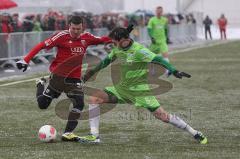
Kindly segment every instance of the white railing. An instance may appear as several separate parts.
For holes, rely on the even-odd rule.
[[[10,60],[13,64],[13,60],[22,58],[26,53],[30,51],[30,49],[40,42],[47,38],[53,34],[53,32],[20,32],[18,33],[12,33],[8,34],[4,33],[0,33],[0,64],[3,64],[3,60],[5,62],[10,62]],[[183,43],[191,41],[195,41],[197,38],[197,34],[196,25],[190,24],[182,24],[180,25],[170,25],[169,28],[169,37],[172,42],[176,44]],[[133,30],[132,38],[137,41],[146,45],[148,45],[150,41],[150,39],[148,35],[146,27],[136,27],[134,31]],[[89,31],[95,35],[99,36],[106,35],[108,34],[108,30],[104,28],[100,29],[88,30]],[[44,57],[48,55],[54,55],[55,51],[55,49],[54,49],[46,51],[46,50],[40,51],[42,52],[36,56],[40,57]],[[92,48],[88,49],[88,53],[94,54],[95,53],[97,48],[91,47]],[[99,52],[102,52],[101,47],[100,48]]]

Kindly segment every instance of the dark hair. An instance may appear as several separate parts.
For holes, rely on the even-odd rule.
[[[74,16],[71,16],[69,20],[69,24],[71,24],[72,23],[77,25],[83,23],[83,21],[82,17],[81,17],[77,15],[72,15]]]
[[[115,40],[119,41],[123,38],[127,39],[128,37],[129,39],[129,35],[133,29],[133,25],[129,25],[127,28],[119,27],[114,28],[109,34],[109,37]]]

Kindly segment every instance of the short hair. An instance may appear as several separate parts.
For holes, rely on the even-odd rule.
[[[74,24],[79,25],[77,24],[82,24],[83,22],[83,18],[77,15],[72,15],[74,16],[71,16],[69,20],[69,24],[73,23]]]
[[[161,6],[157,6],[156,9],[163,9],[163,7]]]
[[[129,38],[129,31],[125,28],[121,27],[117,27],[115,28],[109,33],[109,37],[115,40],[119,41],[124,38],[127,38],[125,39]]]

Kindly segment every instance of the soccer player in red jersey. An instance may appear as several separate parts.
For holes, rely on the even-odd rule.
[[[101,37],[97,37],[89,33],[84,33],[83,25],[83,21],[81,17],[77,16],[71,16],[69,23],[69,30],[65,30],[58,33],[54,35],[42,42],[38,44],[25,56],[23,60],[16,62],[18,69],[23,69],[23,72],[27,70],[28,65],[30,61],[40,50],[45,49],[50,49],[56,46],[57,50],[56,58],[51,62],[50,69],[51,74],[50,77],[49,84],[45,90],[44,85],[47,81],[43,78],[37,82],[37,91],[36,95],[39,108],[42,109],[47,109],[50,104],[54,98],[58,98],[62,92],[66,93],[67,97],[71,100],[73,104],[73,108],[70,112],[68,118],[67,124],[63,135],[62,136],[62,141],[77,141],[79,137],[72,132],[76,128],[80,114],[84,106],[84,95],[81,86],[81,77],[82,61],[85,54],[88,46],[93,45],[107,43],[112,40],[106,36]]]

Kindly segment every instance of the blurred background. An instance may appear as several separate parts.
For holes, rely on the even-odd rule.
[[[134,24],[135,28],[131,35],[133,39],[147,46],[151,43],[147,33],[146,26],[150,18],[154,16],[156,7],[161,5],[164,9],[164,15],[169,19],[169,24],[168,43],[171,50],[182,48],[186,48],[190,46],[199,46],[220,41],[220,37],[218,20],[223,14],[227,20],[227,40],[240,39],[240,1],[236,0],[146,0],[82,0],[43,0],[39,1],[31,0],[0,0],[0,73],[3,77],[15,74],[15,61],[20,59],[35,45],[39,42],[45,39],[57,31],[63,30],[68,28],[68,20],[71,15],[76,14],[80,15],[85,18],[84,28],[95,35],[107,35],[110,30],[117,26],[122,26],[126,27],[130,24]],[[35,58],[31,64],[33,66],[40,66],[37,64],[42,64],[47,65],[54,57],[55,49],[48,51],[43,51]],[[89,48],[87,53],[102,57],[106,55],[105,51],[100,47]],[[205,30],[209,26],[213,38],[206,37]],[[208,20],[205,19],[208,15]]]

